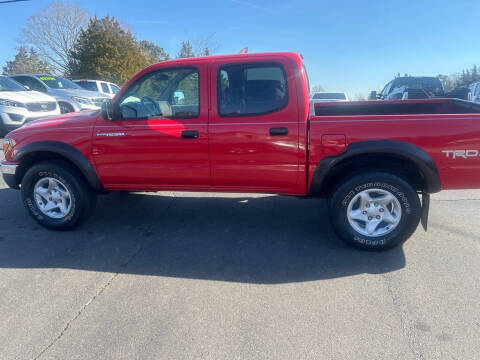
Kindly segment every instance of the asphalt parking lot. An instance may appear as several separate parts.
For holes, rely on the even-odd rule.
[[[477,359],[480,352],[480,221],[480,191],[444,192],[433,197],[428,234],[420,229],[402,248],[375,254],[351,250],[338,240],[327,222],[326,202],[265,195],[230,194],[161,193],[112,194],[100,197],[94,219],[70,233],[44,230],[28,217],[21,204],[19,192],[9,189],[0,181],[0,359]]]

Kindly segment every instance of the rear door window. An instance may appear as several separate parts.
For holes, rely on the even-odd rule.
[[[88,81],[77,81],[75,82],[83,88],[87,90],[94,91],[98,91],[96,82]]]
[[[110,90],[107,83],[103,82],[101,82],[101,84],[102,92],[108,94],[110,93]]]
[[[275,64],[249,63],[251,64],[239,64],[222,66],[219,70],[217,78],[218,100],[218,111],[220,116],[249,116],[265,114],[277,111],[285,107],[288,103],[288,93],[285,72],[282,66]]]

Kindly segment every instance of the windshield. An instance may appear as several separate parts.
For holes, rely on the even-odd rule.
[[[82,89],[80,86],[67,79],[62,77],[44,76],[37,76],[37,78],[41,80],[44,84],[53,89]]]
[[[346,97],[344,93],[317,93],[313,95],[313,99],[319,99],[338,100],[346,100]]]
[[[27,91],[27,89],[22,86],[15,81],[7,77],[0,76],[0,91]]]

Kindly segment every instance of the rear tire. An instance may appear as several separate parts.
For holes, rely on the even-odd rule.
[[[96,195],[89,189],[82,176],[78,171],[67,163],[62,161],[49,161],[36,164],[27,171],[22,180],[21,187],[22,198],[25,206],[29,214],[41,225],[54,230],[63,230],[75,227],[92,215],[96,204]]]
[[[421,212],[421,206],[419,198],[415,190],[403,179],[393,174],[380,171],[373,171],[357,175],[340,183],[333,193],[330,199],[330,216],[333,227],[342,240],[349,245],[359,249],[373,251],[380,251],[392,248],[402,244],[414,233],[419,223]]]

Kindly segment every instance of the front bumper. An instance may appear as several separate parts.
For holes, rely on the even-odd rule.
[[[16,176],[16,172],[19,165],[20,164],[9,163],[5,161],[0,162],[0,171],[2,174],[3,179],[6,184],[11,188],[15,189],[19,189],[19,185]]]
[[[50,116],[59,115],[60,111],[58,105],[55,110],[49,111],[29,111],[25,108],[17,108],[0,106],[0,123],[3,123],[4,128],[9,131],[13,130],[22,126],[27,122]]]

